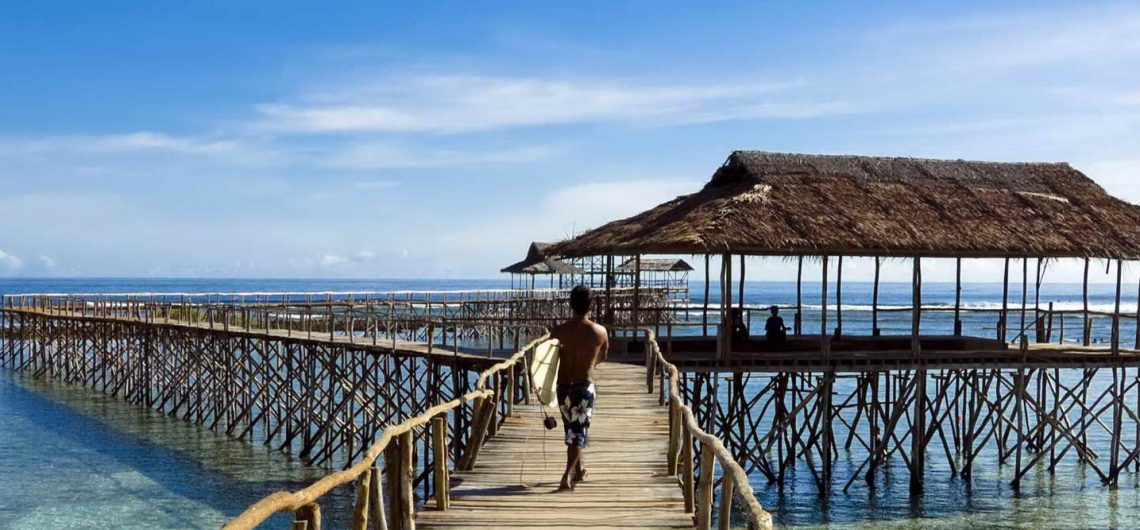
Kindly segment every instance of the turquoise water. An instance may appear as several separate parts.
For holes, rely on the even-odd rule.
[[[50,381],[42,381],[5,371],[0,374],[0,473],[0,528],[54,529],[102,527],[115,528],[217,528],[247,504],[278,489],[298,487],[321,475],[321,471],[301,464],[280,453],[261,446],[233,440],[180,420],[139,408],[89,390]]]
[[[216,528],[247,505],[274,491],[300,488],[325,473],[262,445],[234,440],[180,420],[128,405],[89,390],[1,371],[0,382],[0,528],[37,529],[108,527],[113,528]],[[1125,473],[1118,491],[1102,486],[1095,475],[1068,455],[1054,476],[1041,469],[1029,473],[1018,492],[1008,486],[1013,466],[998,467],[996,458],[980,458],[971,482],[950,478],[939,447],[930,449],[925,495],[910,497],[906,470],[897,458],[873,490],[858,482],[847,495],[840,491],[862,455],[841,453],[835,473],[835,492],[821,499],[805,467],[791,477],[782,490],[754,476],[754,485],[761,500],[782,526],[848,528],[935,528],[989,527],[1140,528],[1140,488],[1135,473]],[[123,292],[290,291],[497,288],[509,285],[506,281],[129,280],[0,280],[0,292]],[[865,333],[869,327],[870,290],[868,284],[844,284],[844,327],[850,333]],[[749,283],[745,302],[758,305],[795,303],[794,283]],[[967,284],[962,297],[967,307],[1000,307],[1001,284]],[[1080,285],[1050,283],[1041,293],[1042,302],[1054,301],[1058,308],[1074,309],[1080,306]],[[349,491],[337,491],[322,503],[329,528],[342,528],[351,503]],[[910,304],[909,284],[883,284],[881,305],[897,306]],[[924,285],[924,303],[948,305],[954,300],[952,284]],[[966,333],[992,337],[993,315],[966,316]],[[923,331],[946,332],[953,329],[949,314],[932,314],[923,318]],[[883,314],[884,333],[909,331],[909,314]],[[1092,307],[1103,310],[1112,307],[1112,286],[1093,285]],[[807,305],[805,332],[818,325],[818,306]],[[1135,311],[1135,284],[1124,290],[1123,310]],[[1129,346],[1133,336],[1132,320],[1123,320],[1122,337]],[[818,290],[805,283],[804,301],[818,301]],[[287,518],[279,515],[268,527],[287,528]],[[1020,306],[1016,285],[1011,287],[1011,308]],[[693,299],[700,299],[704,287],[694,281]],[[1106,336],[1104,321],[1096,334]],[[719,290],[712,286],[713,304]],[[1011,330],[1018,316],[1011,315]]]

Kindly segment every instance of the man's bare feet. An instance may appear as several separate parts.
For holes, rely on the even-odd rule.
[[[557,491],[573,491],[574,487],[573,484],[568,477],[563,477],[563,478]]]
[[[573,478],[573,482],[583,482],[588,475],[588,471],[585,469],[579,469],[575,474]]]

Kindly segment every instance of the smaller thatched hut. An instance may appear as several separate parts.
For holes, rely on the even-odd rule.
[[[535,285],[535,278],[541,275],[550,277],[550,287],[554,287],[556,278],[558,287],[562,287],[568,282],[564,280],[569,276],[572,283],[572,277],[582,275],[583,271],[579,267],[561,260],[555,259],[546,255],[545,250],[549,248],[550,243],[532,242],[529,248],[525,259],[503,268],[499,272],[511,274],[512,287],[514,289],[516,276],[521,278],[519,284],[522,288],[527,286],[526,278],[529,277],[529,287],[533,289]]]

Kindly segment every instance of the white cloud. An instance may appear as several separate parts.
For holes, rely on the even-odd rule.
[[[1140,159],[1126,159],[1122,160],[1111,160],[1093,161],[1085,163],[1074,163],[1074,167],[1084,172],[1104,188],[1111,194],[1134,203],[1140,203]]]
[[[531,206],[506,211],[499,216],[446,233],[439,234],[424,245],[440,255],[446,255],[449,265],[461,270],[478,271],[485,274],[521,257],[530,241],[555,241],[567,238],[610,221],[630,216],[681,195],[698,191],[704,182],[669,178],[655,179],[647,178],[602,182],[583,183],[551,190]]]
[[[331,267],[340,265],[350,262],[349,258],[343,256],[331,254],[323,254],[317,260],[317,264],[322,267]]]
[[[1112,99],[1113,101],[1119,104],[1124,105],[1135,105],[1140,106],[1140,91],[1137,92],[1121,94]]]
[[[261,104],[255,107],[264,120],[260,125],[271,130],[289,133],[316,133],[362,131],[458,133],[530,126],[607,121],[629,121],[670,124],[738,119],[799,118],[850,112],[851,105],[829,99],[816,100],[793,95],[790,89],[803,87],[798,83],[683,85],[630,85],[611,81],[516,78],[470,75],[441,75],[382,81],[373,85],[378,88],[319,94],[300,101]]]
[[[633,180],[587,183],[556,189],[548,193],[536,210],[544,213],[543,218],[549,220],[551,227],[557,226],[568,233],[547,235],[569,236],[568,231],[580,232],[607,222],[633,215],[684,194],[693,193],[701,188],[702,182],[677,179],[641,179]]]
[[[23,265],[23,261],[19,258],[13,255],[7,253],[0,249],[0,268],[15,270],[21,268]]]
[[[1033,10],[1001,14],[988,9],[985,15],[942,19],[936,22],[907,22],[876,30],[877,38],[917,45],[918,53],[913,58],[933,67],[1000,69],[1049,65],[1064,63],[1094,64],[1119,60],[1134,60],[1140,48],[1140,12],[1134,6],[1107,8],[1090,4],[1073,9]]]
[[[330,167],[353,169],[378,169],[438,167],[458,165],[485,165],[529,162],[547,158],[558,152],[553,147],[530,147],[501,150],[424,150],[412,148],[392,142],[358,142],[334,150],[324,157],[322,163]]]
[[[108,157],[119,156],[131,156],[148,153],[180,155],[194,157],[203,157],[247,164],[261,164],[277,160],[281,155],[274,150],[246,139],[231,138],[225,139],[214,139],[192,136],[182,136],[150,131],[136,131],[132,132],[100,135],[69,135],[32,138],[10,138],[0,139],[0,156],[57,156],[61,154]],[[77,171],[104,174],[112,172],[108,167],[77,164]]]
[[[353,184],[353,187],[359,189],[390,189],[399,186],[399,182],[392,180],[369,180],[367,181],[358,181]]]
[[[38,258],[43,267],[47,269],[52,269],[56,267],[58,262],[49,256],[43,255],[39,255]]]
[[[292,267],[307,268],[335,269],[351,265],[356,265],[366,263],[374,260],[378,258],[379,254],[373,251],[363,250],[352,254],[341,254],[327,253],[300,259],[289,260]]]

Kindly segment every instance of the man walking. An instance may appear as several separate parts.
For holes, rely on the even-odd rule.
[[[580,285],[573,288],[570,293],[570,305],[574,317],[552,329],[551,337],[560,341],[557,396],[563,423],[567,448],[567,462],[559,490],[572,490],[575,484],[586,478],[586,471],[582,464],[582,449],[588,446],[588,432],[596,398],[596,392],[593,380],[595,367],[606,358],[608,351],[608,333],[604,327],[591,321],[588,316],[593,302],[590,288]]]

